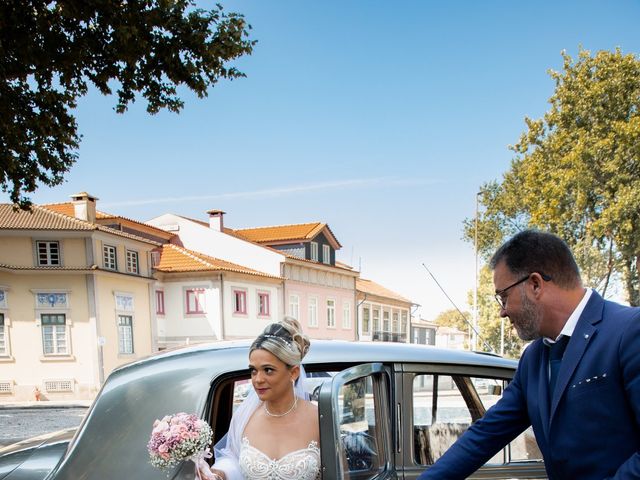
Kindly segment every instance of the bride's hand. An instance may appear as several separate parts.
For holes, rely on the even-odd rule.
[[[226,476],[225,476],[224,472],[221,471],[216,469],[211,468],[210,471],[213,473],[215,480],[226,480]]]
[[[200,475],[200,478],[208,480],[226,480],[226,475],[222,471],[215,469],[211,468],[207,463],[203,461],[204,462],[198,463],[197,468]]]

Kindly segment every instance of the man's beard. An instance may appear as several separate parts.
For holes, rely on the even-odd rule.
[[[525,341],[531,341],[535,340],[541,336],[539,332],[542,315],[540,311],[532,301],[531,302],[523,291],[521,294],[521,310],[518,314],[512,315],[508,315],[519,337]]]

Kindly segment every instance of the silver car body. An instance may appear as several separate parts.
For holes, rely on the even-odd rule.
[[[234,401],[234,383],[248,379],[248,340],[192,346],[164,352],[119,368],[110,375],[72,439],[70,432],[63,432],[0,449],[0,480],[6,480],[159,479],[167,477],[149,464],[146,446],[154,420],[175,412],[195,413],[211,423],[217,440],[226,432]],[[412,390],[409,384],[409,372],[442,372],[471,374],[476,377],[511,379],[517,362],[488,355],[406,344],[377,342],[314,341],[304,363],[308,371],[331,372],[319,393],[319,410],[321,417],[321,446],[324,478],[415,478],[425,468],[414,463],[411,415]],[[377,391],[375,421],[379,427],[380,450],[376,471],[349,472],[345,462],[346,455],[336,448],[345,437],[344,422],[344,385],[366,377]],[[545,478],[543,463],[535,461],[484,466],[473,478]],[[184,463],[170,472],[170,479],[194,479],[193,463]]]

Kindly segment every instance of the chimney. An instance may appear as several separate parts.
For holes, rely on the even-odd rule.
[[[205,213],[209,213],[209,226],[213,229],[222,232],[224,227],[223,224],[223,217],[226,212],[219,210],[210,210]]]
[[[70,196],[74,207],[74,216],[78,219],[92,223],[96,223],[96,202],[98,198],[91,195],[86,192],[81,192]]]

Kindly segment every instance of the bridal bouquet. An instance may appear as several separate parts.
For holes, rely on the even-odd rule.
[[[204,463],[208,472],[209,468],[204,459],[212,457],[208,447],[211,442],[213,434],[211,427],[203,420],[194,415],[181,412],[166,416],[160,420],[155,420],[150,440],[147,445],[150,457],[150,463],[155,467],[163,471],[167,471],[184,460],[190,460],[196,463],[196,473],[200,469],[197,467]]]

